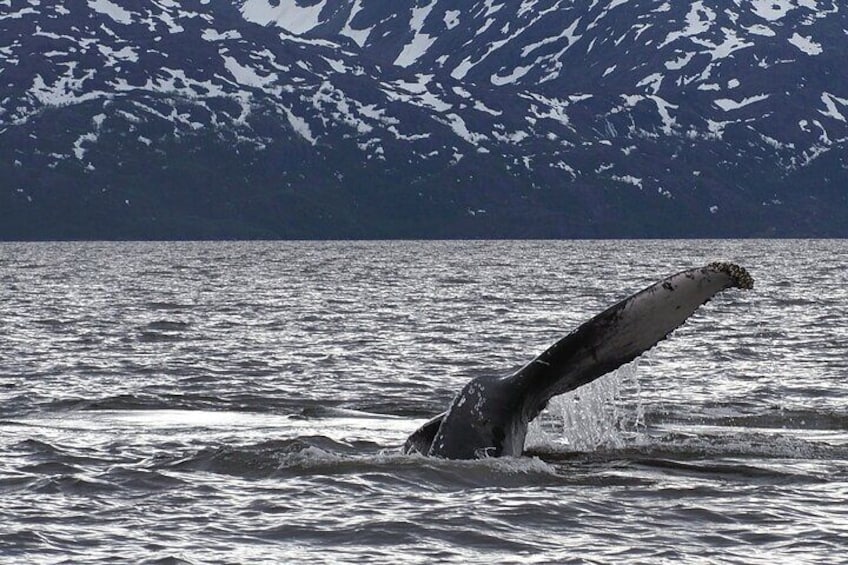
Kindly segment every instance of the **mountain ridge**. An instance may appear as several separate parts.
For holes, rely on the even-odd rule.
[[[386,4],[364,0],[203,2],[78,0],[58,5],[8,0],[0,2],[0,208],[3,212],[1,239],[524,237],[682,237],[847,236],[848,81],[839,64],[848,42],[846,11],[833,2],[818,0],[733,1],[703,0],[684,5],[644,0],[594,1],[589,5],[553,0],[515,2],[435,0]]]

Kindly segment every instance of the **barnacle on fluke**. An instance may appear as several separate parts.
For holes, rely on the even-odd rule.
[[[734,286],[743,289],[752,289],[754,284],[754,280],[745,268],[733,263],[725,262],[713,262],[708,267],[727,274],[734,280]]]

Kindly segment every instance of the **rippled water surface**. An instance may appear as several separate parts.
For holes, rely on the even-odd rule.
[[[4,563],[431,563],[841,563],[848,552],[848,241],[609,242],[46,243],[0,244],[0,560]],[[757,282],[754,291],[725,291],[667,340],[629,366],[555,401],[532,428],[525,457],[463,462],[400,455],[399,445],[422,421],[443,410],[461,386],[476,375],[509,373],[599,310],[666,275],[715,260],[733,260],[749,268]]]

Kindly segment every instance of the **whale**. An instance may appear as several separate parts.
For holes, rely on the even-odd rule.
[[[449,459],[474,459],[508,456],[518,457],[522,454],[529,424],[544,410],[551,398],[583,386],[633,360],[665,339],[700,307],[720,292],[730,289],[752,289],[755,282],[746,269],[734,263],[714,262],[705,266],[682,271],[669,276],[622,300],[585,322],[514,373],[504,376],[479,376],[468,382],[454,398],[446,410],[425,423],[409,436],[402,452]]]

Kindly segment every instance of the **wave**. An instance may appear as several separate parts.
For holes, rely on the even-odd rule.
[[[238,444],[225,441],[197,449],[194,441],[156,443],[156,453],[142,458],[80,448],[65,448],[42,440],[26,439],[10,447],[22,461],[11,478],[0,481],[0,491],[95,495],[119,492],[159,492],[206,480],[204,474],[223,475],[237,480],[306,481],[313,485],[349,489],[353,483],[371,491],[449,491],[480,488],[518,488],[548,486],[642,486],[664,481],[670,476],[704,480],[772,484],[829,482],[834,471],[848,475],[848,468],[833,467],[835,462],[848,460],[848,445],[837,446],[774,434],[738,433],[699,435],[671,432],[656,437],[643,435],[639,442],[623,447],[576,452],[555,445],[533,449],[521,457],[460,461],[401,454],[400,450],[369,441],[342,441],[322,435],[303,435],[291,438]]]
[[[151,322],[145,325],[144,328],[154,331],[181,331],[190,328],[191,324],[187,322],[166,320],[160,320]]]
[[[368,482],[378,488],[414,486],[421,489],[520,488],[529,485],[635,485],[654,482],[669,474],[706,479],[791,483],[828,482],[833,460],[848,460],[848,448],[793,438],[770,435],[731,434],[719,436],[696,437],[668,434],[639,445],[588,452],[567,451],[554,446],[528,451],[520,458],[500,458],[460,461],[401,454],[398,449],[389,449],[372,442],[344,442],[320,435],[262,442],[248,445],[223,445],[160,458],[151,462],[153,468],[184,472],[206,472],[246,478],[278,479],[305,478],[328,484],[354,477],[368,477]]]
[[[565,466],[570,470],[600,468],[612,465],[628,475],[638,477],[638,468],[646,468],[662,474],[673,474],[719,480],[731,478],[748,482],[762,480],[769,482],[827,482],[833,480],[834,462],[848,460],[848,443],[831,443],[807,439],[788,434],[745,431],[735,432],[669,432],[656,435],[643,434],[633,437],[628,445],[604,447],[591,451],[575,451],[561,445],[549,445],[534,448],[527,453],[550,463]],[[840,471],[848,473],[848,468],[843,465]]]
[[[827,483],[828,479],[824,477],[818,477],[785,469],[780,469],[743,463],[701,462],[689,462],[658,458],[641,458],[633,461],[634,466],[662,470],[680,474],[702,476],[707,475],[713,479],[725,478],[729,479],[762,480],[766,481],[770,484],[774,484],[776,480],[813,482]]]
[[[144,410],[193,410],[237,412],[251,414],[284,413],[293,414],[303,411],[309,411],[311,407],[321,405],[318,401],[284,398],[270,398],[266,395],[235,393],[218,394],[155,392],[125,393],[88,398],[65,398],[32,405],[20,413],[4,414],[4,417],[39,414],[48,414],[55,415],[75,411],[88,411],[111,410],[121,411]]]
[[[776,409],[770,412],[750,415],[737,415],[724,417],[710,418],[709,423],[721,426],[730,426],[750,428],[800,429],[815,430],[848,430],[848,413],[838,412],[831,410]]]
[[[155,331],[140,331],[138,339],[140,343],[164,343],[185,341],[187,338],[183,335],[174,333]]]
[[[399,449],[388,449],[371,442],[341,442],[325,436],[303,436],[291,439],[268,441],[250,445],[209,447],[187,454],[163,457],[151,462],[158,468],[183,471],[201,471],[248,478],[270,478],[356,476],[367,476],[379,484],[447,486],[453,488],[465,486],[518,486],[544,479],[549,481],[558,477],[555,468],[537,457],[499,458],[465,461],[457,461],[402,454]]]
[[[189,310],[195,307],[192,305],[180,302],[164,301],[149,301],[145,303],[146,307],[152,310],[174,311]]]
[[[776,432],[754,432],[746,429],[745,431],[712,431],[708,433],[700,432],[696,434],[674,432],[663,435],[653,445],[660,449],[670,449],[675,453],[688,457],[733,457],[748,458],[822,460],[848,459],[848,443],[836,444],[799,437],[793,434]]]
[[[56,400],[41,406],[41,410],[49,413],[69,411],[126,410],[138,410],[191,409],[230,408],[232,403],[230,400],[218,396],[182,394],[136,394],[127,393],[95,398],[72,398]]]

